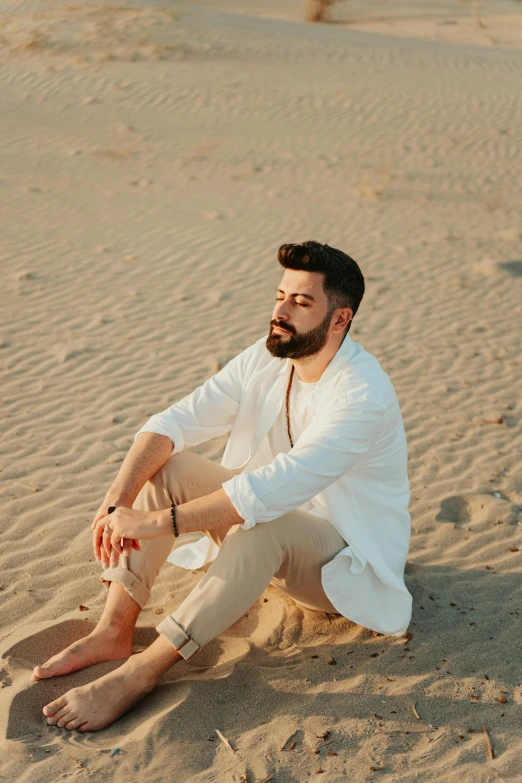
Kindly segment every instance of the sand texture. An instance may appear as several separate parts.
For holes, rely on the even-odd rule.
[[[332,8],[332,24],[305,24],[301,3],[236,1],[226,4],[11,2],[0,9],[1,388],[0,497],[1,706],[2,783],[50,783],[76,780],[217,783],[391,782],[512,783],[522,780],[522,532],[521,399],[522,204],[520,3],[481,3],[481,27],[470,2],[428,2],[346,3]],[[267,332],[280,271],[275,255],[279,244],[313,238],[341,248],[359,260],[368,288],[351,335],[380,360],[397,389],[408,437],[413,535],[405,579],[415,601],[409,639],[379,636],[344,619],[302,610],[271,586],[241,619],[192,659],[173,667],[153,694],[105,731],[83,734],[48,727],[40,709],[52,698],[115,667],[114,662],[36,684],[28,682],[31,668],[93,628],[107,597],[91,549],[90,523],[135,434],[148,417],[194,389],[234,355]],[[135,651],[152,643],[158,621],[177,607],[202,576],[166,564],[138,621]],[[224,437],[197,450],[219,461]],[[495,757],[490,759],[483,724],[490,735]]]

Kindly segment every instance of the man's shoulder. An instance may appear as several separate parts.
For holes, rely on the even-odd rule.
[[[349,397],[359,396],[370,397],[381,400],[384,404],[395,400],[395,392],[392,381],[376,356],[352,340],[352,349],[344,364],[340,369],[336,387]]]
[[[350,353],[346,366],[349,371],[360,374],[373,375],[377,376],[386,375],[377,357],[372,353],[367,350],[359,343],[352,340],[353,349]]]

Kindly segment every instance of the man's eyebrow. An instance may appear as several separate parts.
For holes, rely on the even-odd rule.
[[[304,297],[312,301],[315,301],[314,297],[310,295],[303,293],[302,293],[296,292],[298,293],[293,293],[290,295],[295,297],[299,296]],[[280,293],[285,293],[282,289],[278,289],[277,292]]]

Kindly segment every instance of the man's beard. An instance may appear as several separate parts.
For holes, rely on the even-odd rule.
[[[333,309],[329,308],[325,317],[319,325],[310,331],[300,334],[295,331],[294,327],[282,322],[270,321],[270,333],[266,341],[266,347],[273,356],[280,358],[288,358],[296,360],[311,356],[319,352],[325,345],[328,339],[329,329]],[[289,336],[272,331],[274,326],[278,326],[288,331]]]

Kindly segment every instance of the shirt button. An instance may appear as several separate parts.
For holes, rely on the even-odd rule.
[[[259,439],[257,436],[253,438],[253,442],[256,443],[260,442],[259,441]]]

